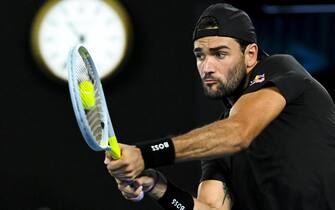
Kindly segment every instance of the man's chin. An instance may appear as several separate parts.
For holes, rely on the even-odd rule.
[[[223,95],[224,94],[220,91],[211,91],[207,89],[204,91],[206,96],[212,99],[222,99]]]

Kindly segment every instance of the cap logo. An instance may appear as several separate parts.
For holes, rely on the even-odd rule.
[[[219,27],[217,26],[209,26],[204,29],[219,29]]]
[[[196,31],[210,30],[216,30],[220,28],[217,26],[209,26],[205,28],[200,28]]]

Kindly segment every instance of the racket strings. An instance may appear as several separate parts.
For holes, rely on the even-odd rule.
[[[91,132],[95,138],[99,145],[104,136],[105,121],[106,117],[104,114],[101,97],[99,92],[98,90],[97,83],[91,78],[95,78],[94,77],[90,75],[92,74],[91,66],[89,63],[85,63],[82,58],[79,54],[77,54],[76,59],[75,73],[75,77],[77,80],[77,84],[79,87],[79,84],[85,81],[89,81],[94,85],[95,99],[95,105],[89,110],[85,110],[86,118],[90,128]]]
[[[89,125],[94,137],[95,137],[99,144],[103,137],[103,131],[105,127],[105,125],[102,118],[103,114],[101,110],[102,110],[101,104],[97,104],[94,108],[86,112],[87,122],[88,120]]]

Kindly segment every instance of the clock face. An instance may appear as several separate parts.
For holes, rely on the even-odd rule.
[[[70,49],[79,43],[84,45],[89,51],[95,63],[99,75],[102,79],[111,75],[118,67],[122,62],[126,54],[129,39],[128,20],[124,12],[115,0],[106,1],[100,0],[64,0],[60,1],[51,1],[45,5],[37,16],[33,30],[32,43],[35,56],[49,73],[56,78],[67,81],[67,60]]]

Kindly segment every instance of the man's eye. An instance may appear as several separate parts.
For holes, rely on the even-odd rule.
[[[205,54],[199,53],[195,53],[195,56],[197,60],[203,60],[205,56],[203,55]]]
[[[216,52],[215,55],[217,58],[222,59],[228,54],[224,52]]]

